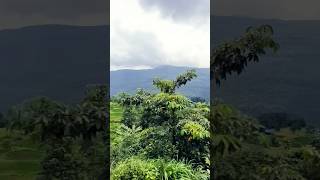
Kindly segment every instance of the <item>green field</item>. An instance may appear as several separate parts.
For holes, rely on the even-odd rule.
[[[123,111],[120,105],[119,105],[115,103],[111,102],[110,109],[110,117],[111,125],[110,123],[111,138],[111,142],[113,141],[115,132],[116,129],[119,128],[122,115],[122,111]]]
[[[110,116],[111,122],[112,124],[116,123],[120,123],[122,115],[122,110],[121,106],[115,103],[111,102],[110,107]]]
[[[5,129],[0,129],[0,180],[28,180],[35,179],[39,171],[40,165],[40,161],[42,157],[43,153],[39,144],[34,141],[30,136],[25,136],[21,133],[17,132],[9,132]]]
[[[29,136],[26,136],[19,132],[10,132],[5,129],[0,129],[0,180],[31,180],[36,179],[36,177],[39,172],[41,158],[42,160],[43,152],[39,144]],[[111,102],[111,109],[110,113],[111,117],[111,131],[113,131],[117,128],[122,116],[122,110],[120,106]]]

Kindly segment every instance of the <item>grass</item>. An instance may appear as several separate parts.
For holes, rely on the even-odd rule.
[[[43,153],[39,147],[40,146],[29,137],[31,136],[25,136],[18,132],[9,132],[5,129],[0,129],[0,180],[27,180],[36,179],[37,174],[39,173],[40,165],[40,161],[42,157]]]
[[[290,128],[284,128],[279,131],[275,133],[276,136],[281,139],[285,141],[292,142],[290,143],[294,146],[301,146],[306,145],[311,143],[314,137],[311,134],[307,133],[305,129],[294,131],[290,130]]]
[[[122,108],[119,104],[111,102],[110,109],[110,115],[111,123],[119,123],[121,121],[122,113]]]
[[[0,180],[34,180],[39,172],[40,168],[40,162],[44,154],[40,147],[40,145],[36,142],[30,136],[26,136],[19,132],[9,132],[5,129],[0,129]],[[122,109],[120,105],[111,102],[110,110],[111,124],[111,134],[118,128],[121,120],[122,114]]]
[[[114,138],[115,131],[119,128],[122,116],[123,111],[121,106],[118,104],[111,102],[110,109],[110,125],[111,139],[111,143],[115,137]]]

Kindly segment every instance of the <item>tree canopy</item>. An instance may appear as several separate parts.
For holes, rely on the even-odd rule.
[[[259,62],[261,55],[265,55],[268,49],[275,51],[279,50],[279,44],[275,42],[274,37],[274,32],[272,27],[268,25],[263,25],[256,27],[251,27],[247,28],[246,32],[239,38],[234,40],[223,43],[214,48],[211,54],[211,61],[210,68],[212,73],[211,79],[215,81],[216,84],[220,85],[222,80],[226,80],[228,74],[230,75],[235,73],[240,75],[245,69],[250,62]]]

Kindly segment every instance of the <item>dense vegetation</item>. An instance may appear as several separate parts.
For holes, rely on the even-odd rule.
[[[153,84],[161,89],[159,93],[152,94],[143,90],[139,90],[133,95],[123,93],[114,98],[111,106],[113,107],[111,117],[113,130],[111,134],[112,144],[111,152],[112,166],[112,179],[209,179],[209,142],[213,142],[214,148],[211,153],[213,157],[214,175],[215,179],[233,180],[244,179],[286,180],[299,179],[318,179],[320,174],[317,170],[319,166],[320,151],[319,144],[320,135],[318,130],[306,126],[304,122],[300,120],[285,118],[288,116],[280,116],[279,121],[274,121],[274,117],[278,117],[272,114],[263,116],[260,120],[245,115],[231,106],[220,102],[215,102],[211,109],[214,115],[212,123],[214,123],[213,136],[210,137],[209,110],[208,104],[204,103],[193,102],[182,95],[175,92],[179,79],[190,80],[195,76],[191,70],[185,74],[178,76],[177,80],[155,80]],[[265,122],[268,116],[270,121]]]
[[[169,80],[155,79],[152,84],[159,89],[159,93],[151,93],[140,89],[133,95],[122,93],[113,99],[114,103],[119,104],[123,109],[122,117],[117,128],[112,132],[111,136],[112,142],[111,146],[112,174],[113,179],[208,179],[209,155],[208,143],[209,141],[209,123],[208,119],[209,113],[209,108],[208,104],[200,102],[196,103],[175,91],[196,77],[195,71],[191,70],[179,76],[174,80]]]
[[[212,97],[210,112],[208,103],[194,102],[175,91],[197,76],[194,71],[190,71],[179,76],[174,80],[167,80],[155,79],[152,84],[158,89],[160,93],[151,93],[140,89],[133,95],[123,93],[114,98],[113,102],[123,109],[122,118],[118,119],[116,129],[111,133],[112,141],[111,155],[112,163],[112,179],[209,179],[209,173],[213,179],[234,180],[244,179],[266,180],[319,179],[319,162],[320,158],[319,147],[319,130],[307,127],[303,119],[293,119],[286,115],[279,113],[263,115],[257,119],[245,115],[231,106],[217,101]],[[214,85],[220,86],[223,80],[227,80],[227,75],[241,74],[249,63],[259,61],[261,55],[266,54],[268,48],[276,51],[280,46],[273,40],[273,28],[266,25],[255,28],[249,28],[243,36],[233,41],[222,44],[213,51],[211,59],[211,73]],[[217,88],[211,89],[213,96]]]
[[[270,131],[261,124],[258,120],[245,116],[235,109],[227,105],[221,104],[216,104],[213,109],[215,112],[215,132],[212,138],[214,144],[213,159],[215,169],[214,174],[216,179],[229,179],[233,180],[240,179],[279,179],[283,180],[296,179],[319,179],[320,173],[315,169],[319,169],[319,149],[317,143],[320,136],[317,130],[310,128],[304,128],[304,126],[293,126],[296,128],[291,128],[289,124],[285,127],[279,128],[278,130]]]
[[[232,180],[320,180],[320,129],[308,127],[302,118],[293,118],[286,114],[281,113],[265,114],[256,119],[245,115],[230,105],[215,100],[210,102],[211,106],[200,98],[189,98],[176,92],[198,76],[194,70],[190,70],[173,80],[154,79],[153,86],[158,89],[158,93],[153,93],[140,89],[134,94],[123,93],[113,97],[112,102],[107,102],[108,96],[106,87],[100,86],[89,89],[84,99],[76,105],[66,105],[43,97],[32,99],[14,107],[0,117],[0,179],[44,179],[48,180],[61,179],[69,180],[94,179],[106,179],[110,168],[112,180],[124,180],[128,179],[145,180],[206,180],[210,176],[215,179]],[[249,28],[243,37],[221,45],[214,50],[211,63],[212,68],[213,84],[218,86],[226,79],[228,74],[241,74],[249,62],[259,62],[259,56],[265,54],[267,48],[277,50],[278,46],[272,39],[273,31],[270,26],[263,26],[256,28]],[[110,135],[108,130],[107,113],[110,105],[111,118]],[[109,149],[109,140],[111,140],[111,149]],[[111,161],[107,158],[110,153]],[[218,89],[214,88],[212,93]]]
[[[319,137],[319,130],[309,128],[305,128],[306,125],[303,119],[293,119],[284,114],[278,113],[261,115],[260,121],[245,116],[230,106],[216,102],[215,97],[216,88],[211,88],[211,111],[210,122],[211,126],[210,131],[211,178],[233,180],[250,179],[257,180],[264,179],[268,180],[319,179],[319,172],[315,169],[319,169],[319,149],[317,144]],[[266,54],[270,49],[276,52],[280,46],[273,39],[274,32],[271,26],[265,25],[257,27],[249,27],[243,36],[230,42],[226,42],[218,46],[213,50],[211,58],[211,69],[212,87],[216,85],[220,86],[223,80],[226,80],[228,75],[240,74],[245,70],[249,63],[255,62],[259,62],[260,56]]]
[[[24,152],[27,157],[16,157],[16,165],[20,164],[19,168],[14,169],[3,176],[11,179],[16,176],[19,180],[19,170],[26,173],[20,176],[21,179],[28,179],[29,174],[31,179],[43,179],[47,180],[60,179],[76,180],[87,179],[95,179],[102,178],[107,176],[106,162],[109,153],[106,121],[108,104],[107,101],[107,89],[103,86],[97,86],[88,89],[85,97],[79,104],[71,105],[66,105],[56,102],[44,97],[36,98],[27,101],[15,107],[11,108],[4,117],[7,130],[2,129],[3,134],[0,141],[3,154],[5,157],[18,155]]]

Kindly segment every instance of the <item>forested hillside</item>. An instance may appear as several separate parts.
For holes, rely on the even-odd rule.
[[[18,29],[0,31],[0,76],[1,80],[0,89],[1,100],[0,110],[4,111],[10,106],[20,102],[27,98],[39,95],[44,95],[67,102],[75,102],[81,98],[84,86],[89,83],[99,83],[104,82],[107,75],[105,71],[106,59],[109,48],[109,26],[84,27],[57,25],[47,25],[45,26],[35,26]],[[212,47],[220,42],[238,37],[249,26],[260,24],[269,24],[274,27],[276,39],[282,47],[276,55],[264,57],[265,61],[254,65],[239,77],[233,77],[220,88],[218,96],[226,102],[234,105],[247,113],[256,115],[266,111],[294,113],[304,118],[309,122],[317,123],[317,107],[320,100],[318,94],[320,81],[318,68],[320,54],[317,49],[319,45],[320,21],[294,21],[268,20],[232,17],[213,17],[212,28],[214,34],[212,38]],[[137,87],[130,81],[122,81],[124,75],[117,80],[118,74],[114,73],[111,91],[114,95],[122,90],[131,92]],[[207,79],[200,80],[202,71],[198,70],[200,78],[194,82],[186,89],[187,95],[199,92],[196,96],[207,96]],[[152,87],[148,83],[150,77],[141,79],[142,87]],[[133,71],[137,76],[138,80],[145,73],[137,71]],[[160,72],[151,75],[168,77]],[[198,88],[201,82],[202,88]],[[97,55],[92,58],[92,54]],[[172,71],[172,76],[176,71]]]
[[[10,106],[14,105],[34,96],[45,96],[68,103],[76,103],[83,97],[86,85],[106,83],[108,54],[109,48],[109,26],[95,26],[89,27],[58,25],[43,25],[41,26],[34,26],[17,29],[4,30],[0,30],[0,97],[1,101],[0,106],[0,111],[6,111]]]
[[[176,75],[184,72],[190,68],[186,67],[166,66],[160,66],[153,69],[137,70],[125,70],[111,71],[111,78],[110,91],[111,95],[116,95],[122,92],[134,93],[137,88],[141,88],[152,91],[156,91],[158,90],[149,83],[156,77],[167,79],[175,79]],[[195,68],[198,75],[197,79],[194,79],[187,87],[183,87],[177,91],[189,97],[200,97],[204,99],[209,100],[210,85],[210,80],[209,68]]]
[[[287,113],[298,118],[304,118],[308,123],[319,125],[318,116],[318,110],[320,99],[319,93],[320,89],[320,73],[317,69],[320,64],[320,54],[317,48],[320,46],[320,21],[294,21],[272,20],[255,19],[236,17],[212,17],[212,29],[213,35],[211,38],[212,47],[218,46],[221,42],[234,39],[244,32],[247,27],[262,24],[269,24],[274,28],[275,34],[275,39],[280,45],[279,51],[275,54],[268,54],[262,58],[260,63],[254,64],[239,76],[231,76],[228,81],[222,82],[223,85],[217,89],[216,97],[225,102],[233,105],[244,112],[257,117],[265,113]],[[148,70],[124,70],[111,72],[111,93],[115,94],[122,91],[132,92],[139,87],[153,89],[148,83],[151,79],[149,75],[158,76],[168,78],[173,78],[175,73],[179,73],[187,68],[182,66],[178,72],[179,67],[173,67],[166,66]],[[182,90],[187,96],[191,95],[204,97],[208,97],[209,93],[209,73],[207,70],[197,69],[200,78],[191,83],[186,89]]]
[[[320,166],[319,142],[320,136],[318,129],[309,128],[302,122],[290,119],[281,114],[267,115],[258,119],[247,115],[230,105],[216,101],[210,110],[214,116],[209,118],[209,104],[195,102],[176,92],[172,82],[178,82],[173,80],[163,80],[155,79],[153,83],[155,88],[159,88],[160,93],[153,93],[139,89],[133,94],[122,93],[112,98],[111,109],[111,172],[113,180],[134,178],[141,179],[192,179],[197,180],[209,178],[208,169],[210,164],[214,166],[214,171],[210,171],[216,179],[220,180],[294,180],[315,180],[320,178],[318,170]],[[211,151],[212,160],[209,162],[209,141],[213,147]],[[181,75],[175,80],[183,79]]]
[[[320,21],[292,21],[255,19],[239,17],[212,17],[211,26],[214,35],[211,38],[212,48],[224,41],[231,40],[238,37],[244,30],[250,26],[265,24],[271,25],[274,29],[274,39],[280,44],[280,48],[276,54],[268,54],[262,58],[260,63],[254,64],[239,76],[234,76],[224,83],[218,91],[218,97],[222,98],[225,102],[232,104],[247,113],[255,115],[268,112],[286,112],[304,118],[310,123],[319,125],[318,115],[318,110],[320,99],[319,93],[320,89],[320,72],[317,70],[320,64],[320,54],[318,50],[320,43],[319,39],[320,35]]]

